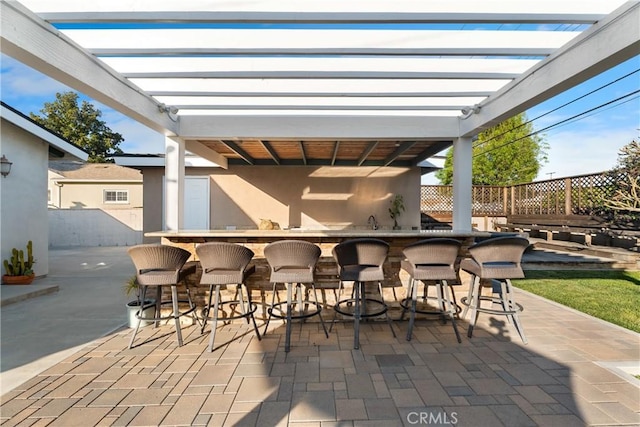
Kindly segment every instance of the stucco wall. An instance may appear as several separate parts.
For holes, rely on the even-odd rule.
[[[254,167],[231,167],[227,170],[215,168],[211,169],[187,169],[187,175],[210,175],[210,228],[224,228],[231,225],[240,228],[256,228],[263,217],[278,222],[282,227],[299,226],[311,228],[325,226],[338,228],[347,227],[366,227],[368,217],[374,214],[381,227],[390,228],[394,225],[388,213],[390,199],[396,194],[403,194],[406,210],[399,218],[398,222],[403,228],[420,227],[420,168],[328,167],[279,167],[258,166]],[[163,168],[144,169],[144,231],[162,230],[162,184]]]
[[[48,144],[40,139],[26,132],[7,121],[2,119],[0,129],[0,151],[13,163],[10,174],[6,177],[0,177],[0,247],[1,260],[7,259],[10,255],[13,247],[26,250],[27,241],[32,240],[34,255],[36,262],[34,270],[37,276],[48,274],[48,230],[47,207],[47,184]]]
[[[142,243],[142,230],[143,212],[142,208],[126,209],[49,209],[49,241],[51,247],[59,247],[82,246],[86,247],[97,246],[129,246]]]
[[[108,209],[112,210],[117,209],[126,209],[142,207],[142,182],[136,184],[115,182],[103,183],[99,183],[61,182],[62,186],[57,189],[57,194],[52,197],[51,204],[58,207],[75,209],[92,208]],[[104,190],[128,190],[129,196],[129,203],[104,203],[103,194]]]

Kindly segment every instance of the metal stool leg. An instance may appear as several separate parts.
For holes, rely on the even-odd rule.
[[[161,313],[162,293],[162,287],[157,285],[156,290],[156,306],[155,313],[154,317],[158,318],[161,317]],[[161,320],[156,320],[154,323],[154,328],[155,328],[159,327],[160,321]]]
[[[446,280],[442,280],[441,283],[444,290],[445,299],[445,303],[448,307],[447,312],[449,313],[452,324],[458,343],[461,343],[461,338],[457,327],[455,318],[456,314],[456,306],[454,302],[450,299],[449,292],[449,286]]]
[[[183,341],[179,318],[180,316],[178,300],[177,285],[173,284],[171,286],[172,298],[173,314],[176,331],[177,336],[178,346],[183,346]]]
[[[506,285],[507,303],[509,307],[509,310],[514,312],[511,316],[513,320],[515,326],[525,346],[528,342],[526,338],[520,321],[518,312],[519,310],[518,306],[517,306],[513,297],[513,288],[510,279],[505,279]]]
[[[213,317],[211,321],[211,329],[209,343],[208,351],[211,352],[213,351],[213,346],[217,328],[218,317],[219,313],[220,295],[220,285],[216,285],[215,290],[215,298],[213,311]]]
[[[141,318],[143,311],[144,307],[144,303],[146,295],[146,291],[147,287],[145,286],[141,286],[142,290],[141,297],[141,304],[138,310],[136,315],[137,319],[136,326],[132,334],[128,348],[131,349],[133,345],[135,338],[136,335],[139,329],[141,322]]]
[[[473,295],[473,289],[475,281],[475,275],[471,275],[471,280],[469,285],[468,294],[466,298],[466,302],[465,307],[462,314],[462,318],[466,318],[467,313],[470,307],[471,307]]]
[[[275,283],[273,284],[272,295],[272,299],[270,308],[267,309],[268,316],[265,325],[264,334],[266,334],[272,314],[272,312],[274,305],[275,301],[276,289],[277,284]]]
[[[213,285],[209,285],[209,293],[207,306],[203,311],[203,313],[207,312],[206,313],[203,324],[202,323],[201,330],[201,334],[203,334],[206,327],[207,321],[209,317],[209,313],[212,305],[213,289]]]
[[[354,349],[359,349],[359,329],[361,309],[360,294],[365,292],[364,286],[364,282],[354,282],[354,294],[355,298],[354,305]]]
[[[409,283],[408,296],[410,290],[411,300],[411,304],[409,325],[406,340],[410,341],[412,337],[412,331],[414,326],[416,310],[417,306],[417,288],[416,281],[411,277]]]
[[[336,306],[339,300],[341,300],[344,284],[342,280],[341,281],[340,279],[339,284],[338,294],[335,301],[336,301]],[[334,316],[329,329],[329,332],[331,332],[334,324],[337,320],[337,316],[338,312],[334,309]]]
[[[250,312],[250,316],[253,323],[254,329],[257,336],[258,340],[261,340],[261,335],[260,333],[255,319],[253,307],[251,292],[251,290],[247,288],[247,295],[248,307]]]
[[[318,314],[321,324],[326,336],[327,339],[329,336],[325,323],[322,317],[322,313]],[[316,289],[314,284],[313,283],[311,284],[314,295],[315,300],[317,305],[320,306],[320,302],[319,302]]]
[[[285,352],[289,352],[290,350],[291,320],[292,322],[292,287],[295,284],[289,283],[285,285],[287,289],[286,314],[286,323],[285,348]]]
[[[396,335],[392,325],[391,320],[388,314],[388,311],[385,307],[385,318],[391,330],[393,336],[396,337]],[[386,307],[386,305],[384,301],[384,296],[381,282],[378,282],[378,287],[381,299],[381,303]],[[363,300],[366,305],[366,299],[363,299]]]
[[[479,313],[478,309],[480,306],[481,298],[481,288],[480,283],[481,279],[476,276],[472,276],[473,283],[471,284],[472,288],[472,297],[469,305],[471,308],[471,315],[470,322],[467,335],[470,339],[472,336],[473,330],[477,321]]]

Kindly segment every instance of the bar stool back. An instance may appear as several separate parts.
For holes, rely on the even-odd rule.
[[[315,268],[322,251],[317,245],[306,241],[296,240],[283,240],[270,243],[264,249],[264,255],[271,269],[270,281],[273,285],[273,290],[271,306],[268,310],[268,316],[264,333],[266,333],[271,317],[281,318],[286,322],[285,352],[290,352],[291,323],[292,319],[304,319],[318,315],[327,339],[328,333],[321,314],[322,307],[318,300],[315,285]],[[287,294],[286,301],[275,304],[275,298],[278,283],[285,283]],[[307,298],[308,288],[303,291],[302,284],[310,286],[315,300],[311,301]],[[294,301],[294,290],[296,299]]]
[[[384,314],[394,337],[395,333],[387,312],[388,307],[384,301],[381,283],[384,279],[383,265],[387,257],[389,249],[389,244],[383,240],[368,238],[347,240],[335,246],[332,252],[338,266],[338,274],[340,281],[338,300],[333,309],[344,316],[354,317],[354,349],[359,349],[359,326],[361,319],[379,316]],[[368,282],[377,282],[380,299],[366,298],[365,285]],[[352,298],[341,299],[344,286],[343,281],[354,281]]]
[[[461,244],[458,240],[446,238],[435,238],[420,241],[405,247],[403,251],[406,259],[401,261],[401,268],[407,272],[410,276],[407,286],[406,298],[400,302],[403,309],[401,318],[403,318],[406,311],[410,310],[410,317],[407,338],[410,342],[416,313],[427,314],[439,314],[443,319],[450,318],[457,340],[461,342],[455,319],[457,312],[454,293],[450,298],[449,291],[451,284],[447,282],[459,280],[455,265]],[[423,300],[436,299],[437,310],[417,309],[417,290],[419,281],[423,282],[424,287]],[[428,281],[435,281],[437,297],[428,297]]]
[[[513,294],[513,289],[510,278],[525,278],[521,265],[522,255],[529,245],[528,239],[514,236],[492,238],[472,245],[469,249],[471,257],[461,261],[460,269],[471,274],[471,281],[468,296],[461,299],[462,304],[466,305],[463,315],[464,318],[469,308],[472,310],[468,332],[468,337],[472,338],[472,332],[480,312],[495,315],[504,315],[512,320],[523,342],[527,343],[519,318],[518,313],[524,309],[520,304],[516,303]],[[495,296],[481,296],[482,287],[481,280],[497,280],[500,284],[500,292]],[[501,310],[481,306],[481,301],[489,301],[502,305]]]
[[[234,314],[235,308],[228,315],[223,311],[224,316],[222,320],[227,321],[245,317],[247,323],[252,322],[259,341],[261,337],[254,316],[257,305],[251,301],[251,292],[246,286],[246,278],[255,272],[255,266],[249,264],[255,253],[247,248],[238,244],[223,242],[209,242],[197,245],[196,250],[202,269],[200,285],[209,285],[208,303],[203,309],[203,316],[211,321],[211,331],[208,350],[212,352],[221,305],[230,305],[240,308],[240,313]],[[220,292],[223,285],[227,287],[234,286],[239,299],[227,301],[222,301]],[[203,333],[206,326],[206,319],[202,326],[201,332]],[[215,298],[212,306],[212,299],[214,295],[214,285],[215,287]],[[212,316],[208,315],[213,307]],[[243,287],[246,292],[246,299],[244,296]]]
[[[192,253],[180,248],[158,244],[144,244],[130,247],[127,251],[135,266],[137,282],[141,289],[141,300],[145,302],[147,289],[151,287],[156,287],[156,310],[153,318],[141,317],[145,306],[141,305],[136,316],[138,320],[128,347],[132,348],[141,320],[153,321],[157,322],[161,320],[174,319],[178,344],[182,347],[183,343],[179,317],[193,313],[196,308],[191,299],[189,288],[186,288],[188,301],[178,301],[177,286],[186,276],[195,272],[195,264],[185,265]],[[171,301],[161,301],[162,296],[161,287],[170,285],[171,291]],[[171,316],[161,316],[161,304],[172,304],[173,312]],[[189,309],[181,312],[179,308],[179,302],[188,302]]]

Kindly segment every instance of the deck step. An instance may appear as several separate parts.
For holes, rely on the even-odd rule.
[[[528,269],[607,269],[640,270],[640,254],[626,249],[597,246],[587,246],[570,242],[553,242],[530,238],[533,248],[523,255],[523,268]]]

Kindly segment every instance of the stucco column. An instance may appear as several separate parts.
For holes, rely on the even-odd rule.
[[[165,169],[164,192],[164,219],[163,230],[178,230],[183,228],[184,206],[185,144],[182,139],[165,137]]]
[[[472,231],[472,139],[467,137],[461,137],[454,141],[453,148],[453,229],[459,231]]]

